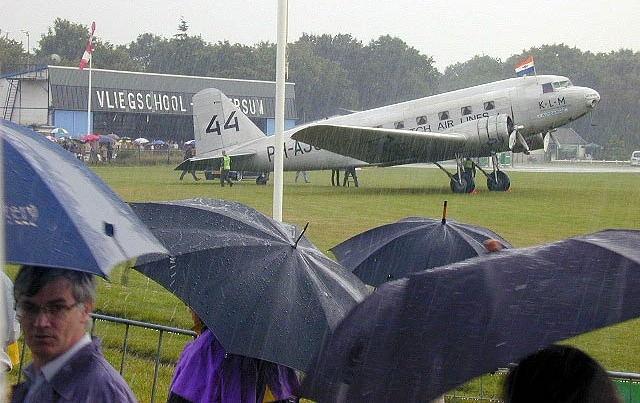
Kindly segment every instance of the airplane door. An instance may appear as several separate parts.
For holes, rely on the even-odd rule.
[[[533,121],[532,118],[531,111],[535,109],[528,107],[528,100],[531,99],[535,100],[537,97],[535,93],[531,93],[536,91],[536,85],[524,85],[523,86],[519,86],[511,90],[509,95],[511,106],[511,116],[515,125],[522,125],[526,127],[530,126]]]

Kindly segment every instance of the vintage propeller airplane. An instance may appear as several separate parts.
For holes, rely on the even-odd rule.
[[[545,148],[555,129],[592,111],[600,101],[599,92],[586,87],[574,86],[567,77],[553,75],[535,75],[512,78],[332,118],[295,127],[285,132],[284,171],[318,170],[359,166],[390,166],[414,163],[434,163],[449,176],[452,192],[469,193],[475,189],[475,179],[463,166],[466,159],[480,157],[493,157],[492,171],[479,170],[486,176],[488,188],[493,191],[507,191],[510,187],[510,178],[499,168],[497,153],[507,151],[527,153],[531,150]],[[176,169],[181,170],[187,165],[195,164],[197,170],[219,165],[222,149],[233,158],[233,170],[265,172],[273,172],[274,137],[265,135],[233,102],[217,89],[204,89],[193,96],[194,128],[197,150],[196,156],[180,164]],[[457,167],[456,172],[450,172],[439,163],[455,159]]]

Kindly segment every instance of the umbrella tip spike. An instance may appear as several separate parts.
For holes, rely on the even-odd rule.
[[[447,200],[445,200],[443,204],[442,224],[446,224],[446,220],[447,204]]]
[[[293,246],[295,248],[297,248],[297,245],[299,241],[302,237],[303,235],[306,231],[308,227],[309,223],[308,221],[305,226],[301,232],[299,236],[296,240]]]

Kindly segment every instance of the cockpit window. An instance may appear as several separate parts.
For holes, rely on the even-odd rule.
[[[572,86],[572,83],[568,80],[563,80],[565,81],[555,82],[553,84],[553,88],[556,89],[566,88]]]
[[[564,80],[558,82],[546,83],[542,84],[543,93],[547,93],[556,91],[565,88],[571,87],[572,85],[571,81],[569,80]]]

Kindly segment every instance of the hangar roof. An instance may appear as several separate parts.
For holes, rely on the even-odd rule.
[[[275,91],[275,82],[271,81],[249,80],[177,75],[93,69],[92,74],[92,86],[119,89],[144,90],[153,91],[161,90],[166,92],[195,93],[205,88],[218,88],[228,96],[274,97]],[[48,66],[50,85],[87,86],[88,74],[88,69],[81,71],[74,67]],[[294,98],[294,83],[286,83],[286,98]]]

